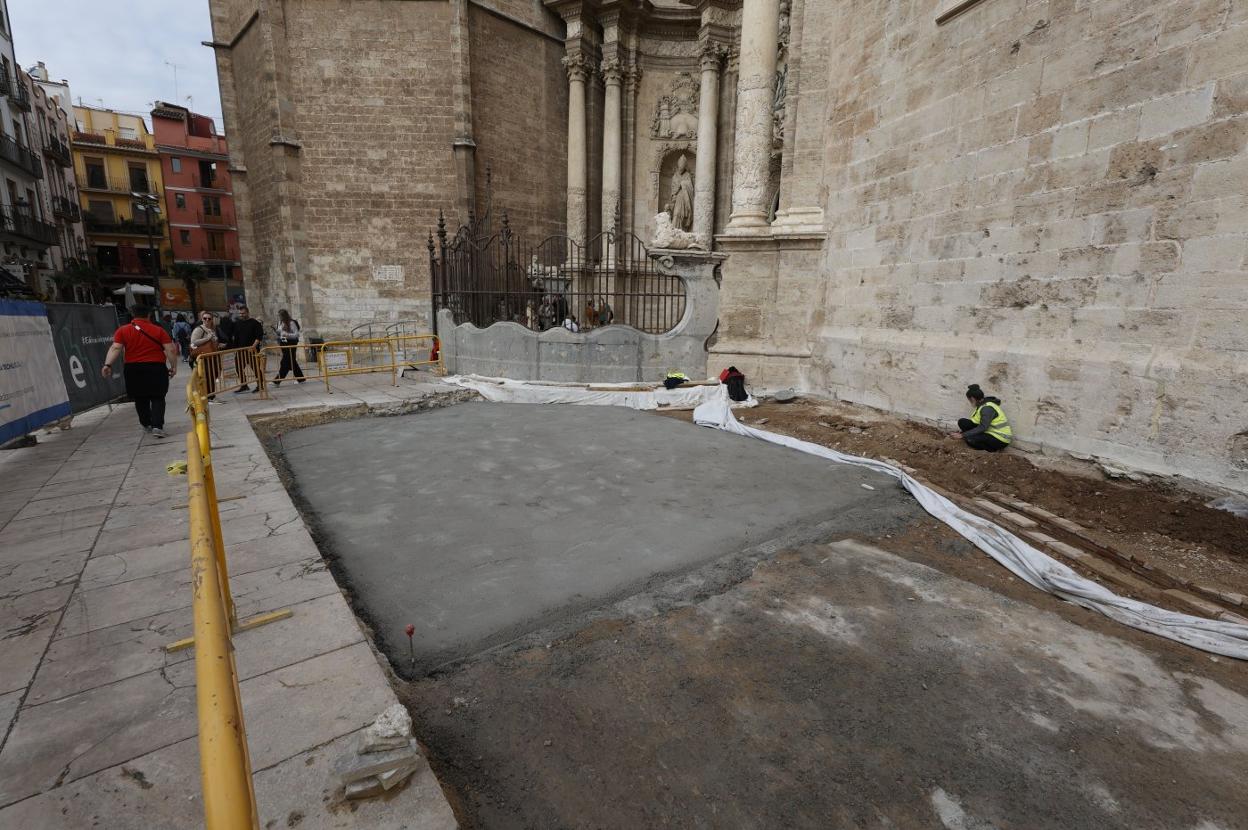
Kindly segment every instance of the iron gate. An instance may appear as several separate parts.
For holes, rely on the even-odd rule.
[[[672,331],[684,316],[686,303],[685,287],[681,278],[659,271],[642,242],[633,234],[601,233],[582,246],[562,234],[551,236],[534,245],[509,229],[507,215],[502,213],[500,232],[480,238],[473,231],[473,225],[462,226],[449,241],[441,213],[436,241],[432,233],[428,241],[434,309],[450,309],[457,324],[469,322],[481,329],[506,320],[538,332],[562,326],[578,332],[612,324],[624,324],[655,335]]]

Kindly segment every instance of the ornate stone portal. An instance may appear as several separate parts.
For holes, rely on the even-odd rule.
[[[733,145],[720,139],[733,134],[733,95],[720,84],[739,34],[742,0],[705,0],[696,4],[666,0],[642,4],[593,4],[578,0],[545,0],[566,22],[565,46],[569,85],[567,229],[570,236],[585,242],[601,232],[632,232],[642,239],[651,239],[658,229],[656,214],[666,213],[675,231],[693,234],[695,246],[709,250],[714,236],[727,224],[727,206],[715,197],[731,184],[728,168],[719,157]],[[771,134],[771,98],[768,94],[764,130]],[[586,160],[601,158],[601,168],[581,171]],[[600,157],[586,145],[600,140]]]

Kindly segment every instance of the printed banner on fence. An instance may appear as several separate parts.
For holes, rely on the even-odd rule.
[[[109,379],[102,378],[101,371],[114,333],[119,324],[115,307],[53,303],[47,305],[47,315],[65,386],[73,413],[79,413],[116,399],[125,394],[123,375],[119,372]]]
[[[67,416],[72,412],[53,343],[44,304],[30,301],[0,300],[0,445],[43,426]]]

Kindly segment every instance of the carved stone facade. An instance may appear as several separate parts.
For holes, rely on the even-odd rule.
[[[976,381],[1005,400],[1021,446],[1064,450],[1151,472],[1177,473],[1248,492],[1248,293],[1248,10],[1226,0],[1112,0],[1036,3],[984,0],[937,24],[944,3],[831,0],[541,0],[453,0],[445,4],[368,0],[346,18],[331,0],[272,5],[252,0],[211,0],[226,119],[252,230],[244,233],[244,259],[268,305],[307,303],[343,322],[416,309],[423,300],[424,265],[414,256],[404,284],[379,286],[360,276],[371,262],[406,262],[404,246],[462,186],[455,158],[493,161],[496,205],[526,204],[528,233],[549,228],[587,239],[613,227],[650,241],[669,199],[676,160],[684,154],[694,182],[691,236],[702,247],[726,254],[720,317],[709,369],[735,363],[762,387],[791,386],[931,420],[962,415],[964,385]]]

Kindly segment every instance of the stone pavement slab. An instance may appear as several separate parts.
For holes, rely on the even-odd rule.
[[[196,731],[194,649],[168,655],[163,647],[193,630],[185,478],[167,475],[165,467],[183,456],[187,415],[174,403],[175,384],[168,413],[169,439],[153,439],[138,428],[131,407],[101,409],[75,419],[73,429],[41,435],[39,445],[0,453],[0,806],[0,827],[198,827],[202,821]],[[294,820],[306,827],[454,827],[454,817],[426,764],[405,788],[375,803],[340,808],[329,802],[328,755],[396,699],[382,668],[246,418],[247,411],[282,412],[291,402],[241,396],[211,409],[216,477],[221,507],[233,592],[241,617],[289,607],[294,616],[236,636],[236,658],[262,819]],[[438,387],[407,381],[396,391],[385,377],[358,378],[334,395],[282,389],[299,406],[359,406],[363,398],[412,401]]]

